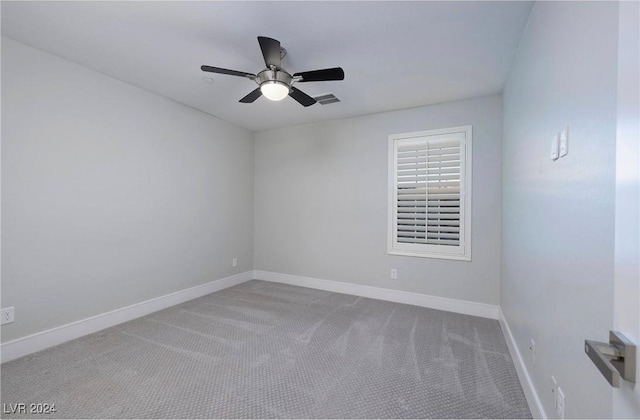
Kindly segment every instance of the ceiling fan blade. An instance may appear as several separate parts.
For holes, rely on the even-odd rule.
[[[281,49],[280,42],[274,39],[266,37],[258,36],[258,39],[263,56],[267,67],[275,66],[277,69],[281,69]]]
[[[252,103],[261,96],[262,96],[262,93],[259,87],[258,87],[240,100],[239,102],[244,103]]]
[[[303,78],[299,82],[329,81],[332,80],[344,80],[344,72],[342,68],[338,67],[334,68],[324,69],[318,70],[295,73],[293,77],[299,76]]]
[[[230,75],[234,76],[247,77],[252,79],[256,77],[256,75],[249,73],[233,70],[210,66],[204,65],[200,67],[202,71]]]
[[[292,86],[290,89],[289,97],[290,96],[299,103],[305,107],[307,107],[316,103],[317,101],[312,97]]]

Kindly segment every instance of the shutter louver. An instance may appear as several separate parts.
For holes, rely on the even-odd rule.
[[[396,167],[397,211],[397,243],[460,246],[460,234],[461,148],[460,141],[430,141],[426,140],[398,146]]]

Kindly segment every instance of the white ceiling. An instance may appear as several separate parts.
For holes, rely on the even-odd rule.
[[[406,2],[402,1],[350,2],[327,1],[323,2],[219,2],[66,2],[48,1],[44,2],[2,2],[2,35],[46,51],[252,130],[260,130],[411,107],[498,93],[502,91],[531,8],[531,2]],[[263,69],[264,64],[257,40],[258,35],[278,39],[288,52],[281,65],[291,73],[340,66],[345,70],[345,80],[298,84],[299,88],[312,96],[332,92],[340,99],[341,103],[304,108],[290,98],[275,103],[260,97],[254,104],[242,104],[237,101],[255,88],[255,83],[245,78],[201,72],[202,64],[255,73]],[[202,81],[207,76],[214,79],[213,85]]]

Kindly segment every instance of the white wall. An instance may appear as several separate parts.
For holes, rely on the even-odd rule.
[[[615,183],[617,23],[617,4],[612,2],[537,2],[533,8],[504,95],[503,200],[502,214],[503,226],[502,308],[548,416],[556,417],[550,386],[550,375],[554,374],[566,396],[566,417],[611,417],[613,390],[584,353],[584,339],[606,340],[613,324],[614,220]],[[568,123],[570,127],[569,155],[553,163],[549,158],[551,137]],[[536,341],[537,359],[535,365],[530,361],[529,343],[532,338]]]
[[[500,231],[502,107],[500,95],[475,99],[261,132],[256,134],[255,155],[255,238],[254,269],[406,291],[496,305],[499,301],[501,235]],[[473,179],[472,262],[387,255],[388,138],[390,134],[468,125],[473,125]],[[398,280],[389,280],[390,268],[398,268]]]
[[[253,133],[234,125],[3,37],[2,42],[2,307],[15,306],[16,322],[2,326],[2,342],[252,269],[253,256]],[[231,258],[239,257],[239,267],[231,268]]]

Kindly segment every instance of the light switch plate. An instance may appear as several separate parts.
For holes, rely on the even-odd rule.
[[[568,152],[569,126],[567,126],[560,132],[559,137],[559,157],[567,156]]]
[[[559,136],[560,135],[556,134],[552,137],[551,146],[551,151],[550,156],[551,160],[556,161],[559,157]]]

